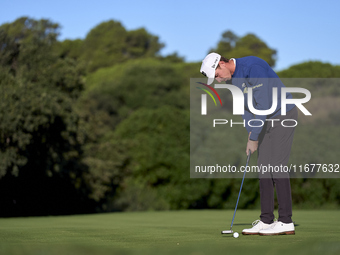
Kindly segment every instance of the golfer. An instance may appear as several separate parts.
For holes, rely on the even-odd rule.
[[[242,231],[243,235],[266,235],[295,234],[295,229],[292,220],[292,209],[291,188],[290,184],[289,173],[281,171],[281,172],[270,171],[276,166],[286,166],[289,159],[297,116],[297,110],[295,105],[288,104],[286,108],[286,115],[281,115],[281,89],[284,85],[276,74],[266,61],[254,56],[228,59],[216,53],[210,53],[203,59],[200,71],[203,75],[208,76],[208,86],[216,79],[218,83],[226,82],[236,86],[243,91],[245,102],[244,108],[245,112],[243,117],[248,133],[248,140],[246,146],[246,153],[258,151],[258,166],[261,171],[261,166],[266,166],[268,171],[259,173],[259,180],[261,207],[261,211],[260,220],[253,221],[253,227]],[[253,105],[256,110],[266,110],[271,109],[273,102],[273,88],[277,88],[277,106],[273,113],[266,115],[255,115],[250,112],[248,105],[248,89],[252,87],[252,99]],[[276,189],[278,204],[278,220],[274,222],[274,185]],[[291,94],[287,93],[285,98],[292,98]],[[285,125],[280,124],[284,120]]]

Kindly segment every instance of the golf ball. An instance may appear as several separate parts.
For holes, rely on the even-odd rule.
[[[236,238],[240,237],[239,236],[239,235],[236,231],[234,234],[233,232],[233,237]]]

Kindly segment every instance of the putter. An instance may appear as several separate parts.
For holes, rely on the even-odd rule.
[[[234,212],[234,213],[231,224],[230,230],[225,230],[221,231],[221,234],[233,234],[233,230],[232,229],[234,220],[236,213],[237,208],[240,196],[243,184],[246,172],[245,170],[243,176],[242,180],[241,185],[238,196],[236,206]],[[250,159],[251,153],[250,149],[247,157],[246,167],[247,167]]]

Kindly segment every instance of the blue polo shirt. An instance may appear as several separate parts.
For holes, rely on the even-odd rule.
[[[248,125],[248,120],[255,119],[262,120],[264,124],[266,119],[270,119],[281,114],[281,89],[284,85],[276,74],[266,61],[254,56],[248,56],[250,57],[237,58],[235,59],[236,63],[236,67],[232,77],[232,84],[235,85],[243,91],[245,105],[243,118],[245,122],[248,133],[251,132],[250,139],[253,140],[258,140],[258,137],[263,127],[259,121],[252,121],[250,124],[258,127],[252,127]],[[253,92],[253,100],[252,100],[254,108],[258,110],[267,110],[272,107],[273,99],[273,88],[277,87],[277,106],[274,112],[269,115],[255,115],[250,112],[248,105],[248,88],[252,88]],[[286,112],[290,111],[295,106],[292,104],[287,104]],[[287,93],[285,98],[292,98],[292,94]],[[267,124],[271,124],[271,122]]]

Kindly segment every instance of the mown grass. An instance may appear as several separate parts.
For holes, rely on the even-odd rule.
[[[142,212],[67,216],[51,217],[36,217],[0,219],[0,254],[89,254],[211,254],[219,252],[225,254],[340,254],[340,224],[339,211],[335,210],[324,211],[302,210],[295,210],[293,218],[296,225],[296,236],[241,236],[236,239],[229,235],[220,235],[221,230],[229,229],[233,210],[199,210],[189,211]],[[236,217],[233,230],[239,232],[244,228],[251,226],[251,222],[259,217],[260,211],[238,210]]]

